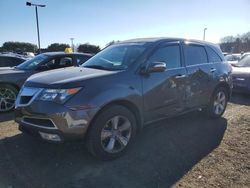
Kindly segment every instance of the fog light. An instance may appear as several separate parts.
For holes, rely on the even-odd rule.
[[[42,132],[39,132],[39,133],[43,139],[53,141],[61,141],[61,137],[60,139],[59,135],[55,134],[51,134]]]

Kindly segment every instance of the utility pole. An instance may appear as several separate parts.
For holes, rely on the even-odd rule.
[[[204,28],[203,37],[204,42],[205,41],[205,37],[207,28]]]
[[[70,38],[71,42],[71,46],[73,53],[74,51],[74,41],[73,43],[74,39],[75,38]]]
[[[36,21],[37,29],[38,43],[38,50],[40,54],[41,52],[40,44],[40,40],[39,25],[38,12],[38,8],[36,7],[44,7],[47,5],[35,4],[34,4],[30,2],[26,2],[26,6],[35,6],[36,16]]]

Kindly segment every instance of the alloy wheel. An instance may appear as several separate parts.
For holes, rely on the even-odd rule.
[[[15,104],[16,97],[16,93],[12,90],[8,88],[0,88],[0,112],[6,112],[14,108]]]
[[[223,91],[219,91],[216,96],[214,102],[214,113],[217,115],[219,115],[223,113],[225,109],[226,103],[226,96],[224,92]]]
[[[132,126],[130,120],[129,122],[128,118],[121,116],[115,116],[106,122],[106,123],[101,132],[101,143],[104,150],[109,153],[117,153],[123,150],[127,145],[128,144],[131,137],[132,130]]]

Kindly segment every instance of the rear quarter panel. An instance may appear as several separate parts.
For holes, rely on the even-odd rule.
[[[230,64],[229,64],[225,61],[222,62],[214,63],[214,68],[215,66],[216,72],[214,73],[215,81],[215,82],[213,90],[211,94],[212,94],[216,87],[221,84],[227,84],[228,87],[229,85],[230,92],[230,96],[233,87],[232,78],[232,68]]]

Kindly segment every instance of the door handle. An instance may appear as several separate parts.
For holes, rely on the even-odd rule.
[[[178,75],[174,77],[178,79],[181,78],[185,78],[187,76],[184,74],[182,75]]]
[[[211,72],[215,72],[217,70],[215,68],[211,68],[210,71]]]

